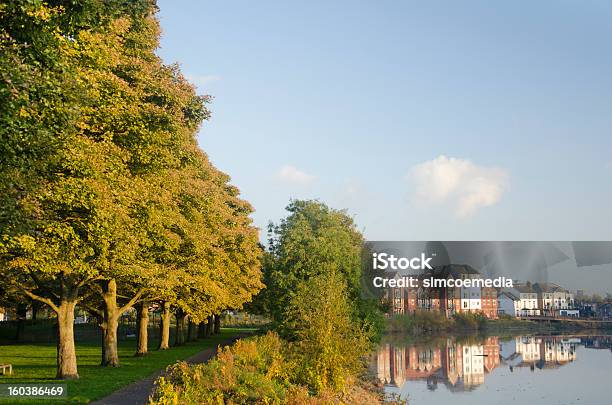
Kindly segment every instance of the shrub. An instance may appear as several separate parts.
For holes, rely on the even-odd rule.
[[[457,313],[452,316],[459,328],[470,329],[481,329],[486,325],[487,319],[485,315],[480,312],[473,313]]]
[[[266,335],[237,341],[235,345],[222,349],[216,358],[207,363],[190,366],[182,361],[168,368],[165,376],[159,378],[149,403],[159,405],[220,403],[225,404],[266,404],[283,403],[286,395],[288,384],[284,374],[285,364],[283,354],[284,350],[282,342],[276,333],[271,332]]]
[[[367,328],[362,326],[354,309],[347,296],[347,285],[342,276],[335,272],[329,272],[311,278],[299,284],[286,313],[288,330],[292,339],[290,351],[295,365],[293,378],[296,383],[306,386],[316,394],[328,389],[334,391],[342,390],[350,377],[360,373],[364,366],[363,359],[370,346]]]
[[[292,346],[279,338],[277,334],[270,332],[263,336],[239,340],[233,346],[224,348],[215,359],[206,364],[190,365],[184,362],[180,362],[168,368],[166,375],[157,380],[155,389],[149,401],[149,405],[252,404],[323,405],[332,404],[356,404],[360,403],[375,404],[383,403],[383,392],[369,383],[358,379],[351,379],[351,384],[342,391],[324,388],[315,396],[307,386],[297,384],[292,376],[296,370],[294,362],[286,360],[288,349]]]
[[[387,322],[387,330],[390,332],[398,332],[414,334],[418,334],[424,332],[437,332],[447,330],[454,326],[454,322],[446,317],[441,311],[434,311],[418,310],[413,313],[397,315],[390,318]]]

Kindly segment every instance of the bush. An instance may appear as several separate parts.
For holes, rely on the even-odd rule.
[[[375,404],[383,403],[383,392],[367,382],[356,379],[343,391],[335,391],[331,389],[323,389],[315,396],[307,386],[297,384],[291,376],[296,370],[295,363],[287,359],[288,348],[292,346],[281,340],[277,334],[269,331],[266,335],[237,341],[233,346],[224,348],[215,359],[205,364],[191,365],[181,362],[169,367],[166,375],[157,380],[155,389],[149,401],[150,405],[229,404],[278,404],[301,405],[354,404],[360,403]]]
[[[334,391],[342,390],[351,376],[359,375],[364,369],[363,358],[370,347],[368,326],[363,326],[352,304],[347,297],[347,285],[342,276],[334,271],[316,276],[299,284],[286,313],[287,319],[286,324],[290,333],[292,358],[295,365],[293,378],[296,383],[306,386],[316,394],[328,389]]]
[[[207,363],[190,366],[182,361],[169,367],[165,376],[159,378],[149,403],[159,405],[221,403],[231,404],[264,403],[282,403],[286,397],[288,382],[284,374],[285,370],[284,350],[282,342],[276,333],[271,332],[266,335],[237,341],[233,346],[222,349],[216,358]]]
[[[465,329],[482,329],[486,325],[487,319],[485,315],[480,312],[473,313],[457,313],[453,315],[453,319],[456,321],[457,327]]]

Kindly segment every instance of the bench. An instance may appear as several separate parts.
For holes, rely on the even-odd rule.
[[[6,375],[8,369],[8,374],[11,375],[12,373],[12,365],[10,364],[0,364],[0,370],[2,371],[2,375]]]

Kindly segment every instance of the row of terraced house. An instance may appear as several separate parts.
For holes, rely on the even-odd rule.
[[[527,283],[515,283],[513,288],[500,289],[492,287],[449,287],[439,288],[405,287],[386,288],[385,297],[389,305],[389,313],[393,315],[411,313],[419,310],[436,311],[442,311],[448,318],[457,313],[483,313],[487,318],[496,319],[499,315],[524,316],[546,315],[553,316],[577,316],[578,312],[574,309],[574,294],[556,284],[550,283]],[[438,266],[422,275],[418,278],[457,279],[482,279],[482,275],[475,269],[468,265],[454,265]],[[399,280],[402,276],[397,273],[392,273],[391,277]]]

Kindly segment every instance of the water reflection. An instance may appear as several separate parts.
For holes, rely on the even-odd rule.
[[[423,381],[429,391],[435,391],[441,383],[451,392],[462,392],[474,390],[484,383],[487,376],[497,369],[504,369],[514,373],[524,370],[535,373],[560,368],[576,360],[578,345],[588,348],[612,350],[612,338],[608,336],[520,336],[502,339],[496,336],[480,338],[464,338],[450,337],[417,344],[382,343],[372,362],[373,370],[389,391],[403,387],[407,381]]]
[[[419,345],[399,346],[392,344],[383,344],[378,351],[376,361],[377,378],[386,385],[401,387],[406,380],[427,380],[428,388],[435,390],[439,381],[444,383],[449,389],[459,391],[470,390],[484,382],[484,373],[489,373],[500,364],[500,347],[498,337],[487,337],[481,342],[461,342],[454,338],[448,338],[434,345]]]

